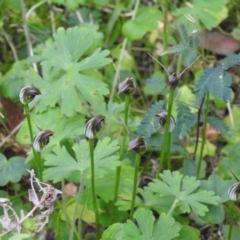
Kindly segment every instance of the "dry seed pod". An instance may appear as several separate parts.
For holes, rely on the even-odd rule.
[[[131,78],[128,78],[121,82],[120,83],[118,87],[118,94],[124,94],[128,95],[134,93],[136,89],[135,84],[134,86],[133,78],[129,77]]]
[[[238,182],[232,185],[232,186],[228,191],[229,198],[234,201],[236,201],[238,196],[240,192],[240,182]]]
[[[179,83],[179,79],[177,75],[175,74],[177,73],[173,73],[169,75],[168,81],[168,85],[172,88],[176,88],[177,87]]]
[[[161,127],[165,127],[167,120],[167,113],[168,115],[167,111],[158,111],[160,112],[156,112],[155,115],[155,116],[159,118],[159,124]],[[171,115],[170,119],[170,123],[169,132],[172,132],[174,129],[176,125],[175,122],[174,118]]]
[[[95,137],[96,132],[100,131],[102,124],[104,123],[105,117],[101,115],[98,115],[92,118],[87,122],[85,130],[85,134],[88,139],[94,139]]]
[[[133,150],[138,153],[143,154],[147,149],[147,145],[145,141],[143,136],[140,136],[136,138],[131,140],[129,143],[128,151],[129,150]]]
[[[49,130],[43,130],[45,131],[40,131],[35,137],[33,143],[33,148],[36,150],[34,151],[40,152],[49,142],[49,137],[53,135],[53,132]]]
[[[33,86],[28,85],[28,86],[23,87],[20,91],[19,98],[20,100],[23,105],[27,104],[32,101],[35,97],[36,95],[40,95],[41,94],[40,90]]]

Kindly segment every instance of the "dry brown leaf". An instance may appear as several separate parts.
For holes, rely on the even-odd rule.
[[[200,34],[201,42],[202,46],[206,49],[214,53],[221,55],[227,55],[231,53],[233,53],[240,49],[240,42],[229,36],[223,35],[222,33],[215,31],[205,31]]]

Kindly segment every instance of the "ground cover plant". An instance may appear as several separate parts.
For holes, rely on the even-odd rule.
[[[239,150],[240,117],[239,100],[239,20],[238,1],[215,0],[211,1],[200,0],[184,1],[121,1],[47,0],[37,1],[30,0],[4,1],[0,2],[1,20],[0,92],[1,96],[0,115],[1,136],[0,171],[0,239],[64,239],[141,240],[239,239],[239,224],[240,214],[238,200],[240,185]]]

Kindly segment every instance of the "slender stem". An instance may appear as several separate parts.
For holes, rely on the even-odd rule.
[[[40,180],[42,181],[43,178],[42,177],[43,172],[44,168],[42,162],[41,156],[41,152],[36,152],[37,159],[37,163],[38,161],[40,171],[39,176]]]
[[[32,12],[47,1],[48,0],[43,0],[39,2],[34,5],[29,9],[25,15],[26,20],[28,20],[29,17]]]
[[[132,200],[131,205],[130,216],[130,220],[134,219],[133,218],[133,215],[134,211],[135,201],[137,189],[138,179],[138,175],[140,163],[141,156],[138,152],[136,155],[135,164],[134,182],[133,187]]]
[[[173,103],[174,93],[174,88],[170,88],[168,106],[168,110],[166,126],[164,135],[164,139],[160,156],[160,160],[158,169],[156,178],[159,178],[159,174],[162,170],[163,164],[165,159],[166,153],[167,152],[167,157],[168,169],[171,169],[170,156],[170,151],[171,135],[169,131],[170,129],[170,124],[172,107]],[[166,150],[167,148],[167,151]]]
[[[29,132],[31,142],[31,146],[33,143],[33,133],[31,121],[30,112],[28,104],[25,104],[24,106],[27,120]],[[39,177],[40,181],[42,181],[42,164],[41,157],[40,153],[37,153],[33,147],[32,145],[33,154],[37,165]]]
[[[230,218],[230,223],[228,235],[228,240],[231,240],[232,238],[231,239],[232,235],[233,224],[234,210],[234,206],[235,206],[233,201],[231,201],[230,206],[231,209],[230,212],[231,210],[230,215],[231,213]]]
[[[178,199],[175,199],[170,209],[167,214],[167,216],[171,216],[177,205],[178,201]]]
[[[126,95],[125,100],[125,108],[124,121],[124,125],[125,123],[124,129],[122,143],[120,152],[119,161],[123,162],[122,161],[123,157],[125,151],[127,135],[128,117],[129,108],[130,102],[130,95]],[[121,166],[118,166],[116,172],[116,177],[115,190],[113,204],[112,222],[113,223],[115,215],[116,207],[115,209],[115,204],[117,200],[118,196],[119,187],[120,181],[121,170]]]
[[[7,33],[3,32],[2,33],[2,34],[5,38],[9,46],[10,47],[13,54],[14,60],[16,61],[20,60],[18,58],[17,51],[10,37]]]
[[[230,122],[232,127],[234,127],[234,121],[233,112],[232,111],[230,102],[228,100],[227,105],[227,107],[229,115]]]
[[[168,0],[165,0],[164,5],[164,21],[163,38],[163,46],[165,50],[168,46]],[[163,59],[163,64],[164,66],[168,66],[168,60],[169,58],[167,54],[166,54]],[[167,73],[166,75],[166,81],[167,79]]]
[[[202,161],[204,148],[206,141],[206,131],[208,119],[209,103],[209,91],[206,96],[206,103],[204,113],[204,122],[203,127],[202,142],[198,164],[197,173],[199,178],[199,176],[201,167],[201,163]]]
[[[201,113],[203,105],[205,98],[205,96],[204,96],[201,102],[200,107],[198,111],[197,125],[197,129],[196,138],[195,147],[193,156],[193,160],[194,162],[196,157],[198,146],[199,141],[200,129],[200,123]]]
[[[29,56],[34,56],[33,48],[32,45],[30,37],[29,30],[26,17],[26,9],[24,0],[20,0],[21,3],[22,13],[23,24],[24,32],[27,44],[28,52]],[[37,66],[36,63],[34,63],[32,64],[35,71],[38,72]]]
[[[171,159],[170,154],[171,156],[170,152],[171,154],[171,132],[168,132],[167,135],[167,166],[170,171],[171,169],[171,160],[170,162]]]
[[[56,228],[55,237],[56,240],[60,240],[60,214],[58,214],[57,217],[57,223],[56,226],[57,224]]]
[[[52,9],[50,9],[50,16],[52,28],[52,32],[55,33],[56,31],[56,26],[54,16],[54,11],[53,13]],[[51,4],[51,0],[48,0],[48,3]]]
[[[118,60],[119,58],[116,70],[114,77],[113,83],[110,96],[110,101],[112,101],[114,94],[117,83],[118,77],[119,77],[119,73],[121,68],[121,63],[123,59],[126,47],[128,41],[127,38],[124,38],[120,54]],[[133,15],[131,19],[133,20],[136,16],[140,1],[141,0],[136,0],[135,5],[133,12]]]
[[[100,239],[99,224],[99,219],[98,208],[96,195],[95,188],[95,179],[94,162],[94,146],[93,139],[89,139],[89,147],[91,163],[91,186],[93,202],[94,209],[96,221],[96,227],[97,235],[97,239]]]

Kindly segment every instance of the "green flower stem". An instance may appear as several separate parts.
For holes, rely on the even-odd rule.
[[[168,46],[168,0],[165,0],[164,5],[164,21],[163,38],[163,46],[165,50]],[[168,58],[169,60],[168,54],[166,54],[163,59],[163,64],[164,66],[168,66]],[[167,74],[166,76],[166,81],[167,79]]]
[[[32,44],[29,32],[29,29],[26,17],[26,9],[24,0],[20,0],[22,13],[22,17],[24,33],[26,40],[28,52],[29,56],[34,56],[34,53]],[[35,71],[36,72],[38,73],[37,65],[38,64],[34,63],[32,65]]]
[[[125,107],[124,124],[124,129],[122,143],[120,152],[119,161],[123,162],[122,161],[125,150],[127,135],[128,117],[129,108],[130,102],[130,95],[126,95],[125,100]],[[117,167],[116,176],[115,190],[113,204],[112,222],[113,223],[115,215],[116,207],[115,209],[115,204],[117,200],[118,196],[119,187],[120,181],[121,170],[121,166],[119,166]]]
[[[60,213],[57,217],[56,230],[55,234],[55,238],[56,240],[60,240],[60,220],[61,222],[60,217]]]
[[[93,202],[94,209],[96,221],[96,225],[97,239],[100,239],[99,222],[98,206],[97,201],[95,189],[95,182],[94,159],[94,146],[93,139],[89,139],[89,147],[91,163],[91,186]]]
[[[203,105],[205,98],[206,97],[204,97],[201,102],[200,106],[198,110],[197,125],[196,139],[194,151],[193,156],[193,161],[195,161],[196,156],[198,148],[199,139],[200,131],[200,125],[199,127],[200,123],[201,113]]]
[[[198,164],[197,173],[198,177],[199,177],[201,166],[203,155],[203,153],[206,141],[206,132],[208,119],[209,103],[209,91],[206,95],[206,100],[204,112],[204,120],[203,127],[202,142],[201,146],[199,159]]]
[[[121,64],[124,57],[124,55],[128,41],[128,39],[126,38],[124,38],[121,49],[120,54],[118,58],[118,62],[114,77],[113,82],[113,83],[110,96],[110,101],[112,101],[114,96],[115,91],[117,84],[117,80],[118,82],[119,75],[121,68]],[[135,4],[132,17],[131,20],[135,20],[133,19],[135,18],[139,7],[140,1],[141,0],[136,0],[135,3]]]
[[[171,216],[177,205],[178,201],[178,199],[175,199],[170,209],[167,214],[168,217]]]
[[[43,169],[42,167],[41,154],[36,152],[34,148],[33,147],[32,145],[33,154],[37,165],[39,177],[40,181],[42,181],[42,169]],[[31,121],[30,112],[28,104],[24,105],[26,115],[28,126],[30,136],[31,144],[33,144],[33,139],[34,141],[33,134],[32,125]]]
[[[228,240],[231,240],[232,239],[232,235],[233,223],[234,209],[235,204],[234,203],[232,200],[230,203],[231,204],[230,207],[230,209],[231,207],[230,212],[231,210],[230,215],[231,213],[230,218],[230,223],[228,235]]]
[[[169,132],[171,115],[172,108],[174,95],[174,88],[170,88],[168,106],[168,110],[166,126],[165,130],[164,139],[162,147],[162,151],[161,152],[159,165],[156,178],[159,178],[159,175],[162,170],[164,161],[166,154],[166,148],[167,150],[167,162],[169,171],[171,169],[170,154],[171,133]]]
[[[139,168],[140,164],[141,154],[138,153],[136,154],[135,165],[134,181],[133,188],[132,200],[131,205],[130,216],[130,220],[133,220],[133,216],[135,203],[136,193],[137,191],[138,177]]]

